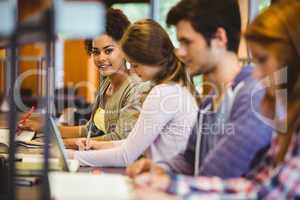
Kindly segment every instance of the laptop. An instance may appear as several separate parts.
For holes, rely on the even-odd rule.
[[[60,133],[53,119],[51,119],[52,132],[54,133],[54,144],[59,148],[53,147],[60,151],[62,161],[61,162],[65,165],[64,171],[60,171],[55,171],[49,172],[49,182],[50,188],[51,198],[56,199],[66,199],[79,200],[83,199],[96,200],[102,199],[117,200],[131,200],[133,197],[133,185],[128,177],[118,174],[110,174],[102,173],[99,175],[94,175],[96,174],[82,172],[76,173],[71,173],[63,172],[66,171],[74,171],[74,167],[79,166],[78,161],[76,160],[71,162],[78,162],[70,165],[70,164],[66,158],[66,154],[63,141]]]
[[[62,139],[60,131],[55,122],[53,118],[50,118],[50,124],[52,136],[52,142],[51,142],[53,146],[52,148],[54,155],[59,155],[58,158],[61,164],[62,170],[65,171],[74,172],[78,170],[79,168],[79,162],[76,160],[67,159],[67,155],[65,146],[64,145],[63,139]]]

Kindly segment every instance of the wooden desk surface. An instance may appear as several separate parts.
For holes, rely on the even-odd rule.
[[[16,192],[17,196],[17,200],[40,200],[41,190],[41,185],[36,185],[28,187],[26,186],[20,187],[22,186],[17,187],[17,191]],[[98,169],[103,172],[106,173],[123,174],[124,176],[125,172],[125,168],[97,168],[85,167],[81,167],[79,170],[79,172],[90,172],[96,169]]]

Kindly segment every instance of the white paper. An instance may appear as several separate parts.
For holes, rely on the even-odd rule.
[[[78,173],[56,172],[50,172],[49,175],[51,197],[57,200],[82,200],[86,199],[91,200],[97,200],[101,199],[108,200],[128,200],[132,199],[132,191],[130,183],[128,178],[124,176],[116,174],[107,174],[95,175],[88,173]]]
[[[33,138],[35,134],[35,132],[31,131],[23,131],[18,135],[16,135],[16,141],[27,143],[29,143]],[[0,129],[0,143],[7,144],[5,145],[9,146],[9,129]]]

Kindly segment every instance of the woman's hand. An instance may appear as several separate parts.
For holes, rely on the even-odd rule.
[[[170,177],[166,174],[159,174],[145,173],[141,175],[134,178],[134,184],[136,188],[150,188],[161,191],[166,191],[169,186],[171,182],[171,181]]]
[[[85,150],[91,150],[95,149],[95,146],[97,145],[95,145],[93,140],[91,138],[88,143],[86,141],[88,140],[85,138],[80,138],[75,141],[75,142],[78,148],[78,150],[82,151]]]
[[[88,140],[85,138],[79,138],[81,139],[77,139],[76,144],[77,145],[79,150],[93,150],[108,149],[113,147],[113,143],[111,142],[97,141],[90,139],[88,143],[86,141]]]
[[[165,174],[165,170],[153,162],[152,160],[148,159],[140,159],[127,167],[126,172],[128,176],[132,177],[132,178],[137,176],[141,174],[146,172],[150,172],[150,170],[152,174]]]
[[[78,146],[77,144],[78,140],[84,139],[86,138],[68,138],[63,140],[64,142],[65,148],[69,149],[78,150]]]
[[[23,113],[19,115],[19,121],[17,125],[19,130],[29,130],[37,132],[42,132],[43,130],[44,120],[44,116],[40,113],[31,113],[31,114],[28,118],[28,113]]]
[[[42,132],[43,127],[43,123],[40,122],[35,120],[28,119],[24,124],[18,124],[18,128],[22,130],[28,130],[38,132]]]

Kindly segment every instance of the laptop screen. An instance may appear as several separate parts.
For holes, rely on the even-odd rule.
[[[51,153],[53,157],[57,157],[59,159],[60,163],[65,171],[69,171],[69,170],[67,162],[67,157],[64,144],[60,131],[55,122],[53,118],[50,118],[50,127],[51,133],[53,137],[51,142],[53,146],[51,148]]]

